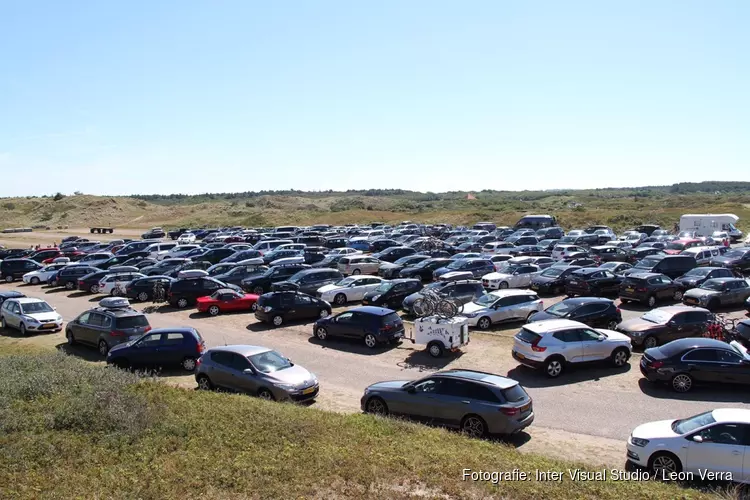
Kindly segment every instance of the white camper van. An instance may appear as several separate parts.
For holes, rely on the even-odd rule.
[[[739,220],[739,217],[733,214],[686,214],[681,216],[680,221],[680,231],[695,231],[697,236],[710,236],[716,231],[726,231],[730,236],[732,242],[738,242],[744,234],[735,226]]]

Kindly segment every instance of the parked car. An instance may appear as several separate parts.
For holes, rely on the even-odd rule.
[[[746,301],[750,296],[750,286],[746,280],[732,277],[726,277],[707,280],[699,287],[688,290],[683,296],[683,303],[687,305],[694,305],[704,307],[709,310],[714,311],[722,307],[733,306],[738,306],[743,307]]]
[[[0,306],[2,306],[3,302],[6,300],[13,298],[22,298],[26,297],[26,295],[20,292],[16,291],[4,291],[0,290]]]
[[[694,257],[686,255],[651,255],[637,262],[632,269],[625,272],[625,276],[637,273],[642,273],[646,272],[663,274],[672,279],[676,279],[697,266]]]
[[[287,291],[280,291],[261,295],[258,300],[255,316],[259,321],[271,324],[276,327],[290,321],[318,318],[330,315],[332,310],[329,303],[320,299],[302,293]]]
[[[222,282],[232,284],[237,286],[241,286],[243,281],[251,277],[260,275],[264,273],[268,270],[268,267],[260,265],[247,265],[236,263],[236,265],[229,268],[224,272],[215,276],[215,278]],[[209,276],[211,272],[209,268]]]
[[[234,345],[212,348],[202,354],[194,373],[199,389],[207,390],[218,388],[249,394],[268,400],[303,402],[315,399],[319,391],[319,382],[314,374],[301,366],[296,364],[278,352],[265,347],[246,345]]]
[[[605,245],[603,246],[594,246],[590,248],[591,255],[598,257],[601,262],[625,262],[628,258],[628,253],[622,249],[612,246]]]
[[[13,328],[18,330],[23,337],[29,333],[40,332],[57,332],[61,331],[63,323],[63,318],[46,301],[36,298],[22,297],[6,298],[0,307],[0,329]]]
[[[40,270],[44,267],[37,262],[30,259],[25,259],[7,258],[7,259],[0,261],[0,279],[4,279],[7,283],[11,283],[17,279],[21,279],[27,273]]]
[[[529,317],[528,322],[534,322],[555,319],[567,319],[580,322],[594,328],[598,327],[610,330],[616,330],[617,325],[622,321],[621,311],[611,299],[592,297],[577,297],[569,298],[555,304],[540,312],[534,313]]]
[[[552,250],[551,257],[556,260],[563,260],[567,256],[571,254],[585,251],[585,249],[579,246],[570,244],[557,244]]]
[[[167,300],[170,305],[181,309],[185,308],[196,303],[198,298],[212,294],[219,289],[228,288],[236,291],[241,292],[240,288],[234,285],[227,284],[208,276],[202,276],[193,278],[179,278],[172,282],[167,293]]]
[[[273,283],[284,281],[291,277],[301,270],[308,269],[311,267],[304,264],[295,264],[286,266],[278,266],[268,269],[261,274],[251,276],[242,280],[241,284],[241,288],[256,295],[261,295],[270,291]]]
[[[339,306],[343,306],[350,302],[360,301],[365,297],[366,293],[375,289],[382,284],[383,279],[379,277],[369,276],[349,276],[334,283],[325,285],[317,289],[316,296],[325,301]]]
[[[623,276],[625,271],[632,268],[632,265],[624,262],[616,262],[610,261],[596,266],[600,269],[607,270],[618,276]]]
[[[398,276],[401,278],[416,278],[422,281],[431,281],[434,273],[436,270],[446,266],[452,262],[452,260],[448,258],[429,258],[417,264],[400,270]]]
[[[673,281],[684,291],[700,286],[707,280],[718,278],[733,277],[732,271],[727,268],[713,267],[696,267]]]
[[[462,305],[466,304],[480,298],[486,293],[480,281],[474,280],[461,280],[444,282],[440,281],[429,284],[419,291],[405,297],[402,303],[402,307],[408,314],[414,314],[414,304],[425,296],[422,293],[429,290],[436,293],[441,296],[452,299]]]
[[[724,267],[735,270],[745,274],[750,272],[750,247],[733,248],[726,252],[723,256],[712,258],[709,265],[716,267]]]
[[[697,247],[689,248],[681,253],[681,255],[690,255],[694,257],[698,266],[708,266],[712,260],[726,254],[729,250],[729,248],[724,246],[699,246]]]
[[[468,319],[469,325],[486,331],[494,324],[503,322],[526,321],[532,314],[543,310],[543,303],[535,292],[527,290],[497,290],[482,296],[464,305],[460,314]]]
[[[438,269],[433,272],[433,279],[439,279],[442,275],[454,272],[469,272],[475,278],[480,278],[485,275],[495,271],[495,266],[490,260],[482,258],[468,258],[455,260],[444,267]]]
[[[618,295],[621,284],[624,278],[616,275],[610,271],[597,268],[584,268],[573,271],[566,277],[565,292],[568,297],[577,296],[593,296],[597,297],[609,295]]]
[[[258,295],[248,294],[229,289],[219,289],[209,296],[197,297],[196,302],[198,312],[208,313],[213,317],[225,312],[250,311],[254,312],[257,308]]]
[[[80,259],[77,263],[89,265],[95,267],[108,261],[114,257],[113,253],[105,252],[99,252],[95,253],[91,253]]]
[[[580,322],[564,319],[527,323],[515,337],[511,355],[520,363],[531,368],[544,370],[548,377],[555,378],[561,375],[568,364],[576,364],[597,361],[608,361],[616,367],[623,367],[629,360],[631,353],[631,343],[629,338],[621,333],[610,330],[602,330],[594,329]]]
[[[417,264],[422,261],[429,259],[430,255],[420,255],[414,254],[399,258],[393,262],[383,262],[378,269],[378,275],[384,278],[388,278],[389,279],[398,277],[401,270],[407,267]]]
[[[330,269],[306,269],[300,271],[284,281],[276,283],[272,285],[272,290],[280,290],[289,287],[291,289],[308,295],[315,296],[319,288],[335,283],[345,278],[339,271]]]
[[[108,270],[97,270],[78,278],[77,285],[78,290],[95,294],[99,294],[99,284],[100,280],[112,272]]]
[[[633,301],[642,302],[653,308],[658,301],[681,301],[683,293],[679,286],[668,277],[662,274],[654,273],[638,273],[628,275],[620,285],[619,296],[623,304]]]
[[[323,259],[311,265],[312,268],[323,268],[338,269],[338,264],[341,258],[345,257],[345,254],[327,254]]]
[[[362,304],[393,309],[397,309],[402,303],[407,296],[420,290],[423,288],[421,281],[416,279],[406,279],[400,278],[400,279],[385,281],[374,290],[367,292],[363,298]]]
[[[338,264],[338,269],[342,274],[347,275],[372,274],[377,274],[381,261],[374,257],[366,255],[357,254],[353,255],[348,255],[341,258]]]
[[[361,409],[370,414],[400,416],[460,429],[469,436],[479,438],[489,435],[509,435],[518,433],[533,423],[534,415],[531,397],[517,381],[506,377],[471,370],[447,370],[413,381],[395,381],[381,382],[367,386],[361,399]]]
[[[664,249],[664,253],[671,255],[675,255],[679,254],[685,250],[694,247],[701,246],[704,244],[700,239],[695,238],[691,239],[681,239],[672,241],[668,243]]]
[[[183,244],[187,244],[194,243],[196,240],[196,235],[190,232],[185,232],[180,235],[177,239],[178,244],[182,245]]]
[[[146,232],[141,235],[142,239],[146,240],[149,239],[158,239],[166,237],[166,232],[162,228],[156,227]]]
[[[682,338],[700,336],[705,332],[710,318],[710,313],[707,309],[682,306],[658,307],[637,318],[625,321],[618,325],[617,330],[631,338],[633,345],[650,348]]]
[[[27,284],[36,285],[44,283],[48,283],[50,278],[66,267],[70,265],[69,263],[61,263],[59,264],[50,264],[45,266],[40,269],[26,273],[22,277],[22,281]]]
[[[517,265],[512,265],[500,272],[493,272],[482,276],[482,284],[486,289],[494,289],[520,288],[529,286],[533,277],[542,271],[539,266],[531,264],[521,264]]]
[[[626,258],[628,263],[635,264],[640,261],[646,257],[653,255],[659,255],[664,253],[662,249],[650,246],[640,246],[635,248],[631,249],[626,252]]]
[[[699,337],[676,340],[659,347],[650,348],[645,351],[640,364],[641,372],[645,378],[651,382],[668,383],[675,392],[686,393],[693,389],[696,384],[711,384],[715,387],[720,387],[724,384],[750,384],[750,380],[747,376],[750,359],[747,355],[747,350],[737,342],[728,343],[715,339]]]
[[[252,260],[252,262],[247,262],[247,264],[254,264],[259,265],[264,263],[263,257],[258,250],[252,249],[246,250],[240,250],[235,253],[228,256],[221,260],[219,263],[238,263]]]
[[[568,276],[573,272],[581,268],[578,266],[565,265],[560,267],[556,265],[543,270],[539,273],[532,276],[531,281],[529,285],[530,289],[540,294],[561,294],[565,289],[565,282]]]
[[[101,356],[106,356],[111,348],[116,345],[135,340],[151,330],[147,317],[142,313],[130,307],[129,300],[122,298],[105,298],[100,301],[98,306],[83,313],[67,324],[66,329],[66,337],[69,345],[74,345],[78,343],[96,346]]]
[[[339,337],[360,340],[369,348],[375,348],[379,344],[396,342],[403,338],[405,334],[403,323],[397,313],[390,309],[370,306],[360,306],[336,315],[318,319],[313,326],[313,335],[319,340],[324,341],[331,337]]]
[[[205,350],[205,343],[201,335],[196,329],[187,327],[174,327],[170,328],[153,329],[134,341],[114,345],[107,354],[107,363],[121,368],[145,366],[156,366],[160,367],[179,366],[185,370],[191,372],[195,370],[198,359]]]
[[[157,282],[161,282],[161,283],[166,295],[174,279],[166,276],[149,276],[133,280],[125,286],[125,293],[127,298],[137,300],[141,302],[145,302],[153,300],[154,296],[154,288]]]
[[[120,293],[125,294],[126,287],[133,281],[145,277],[144,274],[137,272],[116,272],[102,277],[99,282],[99,293],[114,295],[118,295]]]

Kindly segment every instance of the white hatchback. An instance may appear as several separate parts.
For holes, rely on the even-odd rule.
[[[36,331],[46,331],[57,332],[61,330],[63,325],[63,318],[46,301],[36,298],[13,298],[4,301],[0,310],[0,329],[7,328],[14,328],[20,331],[21,335],[24,336],[29,332]]]
[[[320,299],[338,306],[343,306],[348,302],[361,301],[366,293],[375,289],[382,284],[383,278],[375,276],[349,276],[333,284],[325,285],[317,290],[317,295]]]
[[[67,267],[71,263],[67,262],[65,263],[54,263],[46,266],[41,269],[24,274],[22,277],[23,282],[27,284],[37,285],[43,283],[47,283],[50,278],[63,268]]]
[[[99,293],[109,294],[114,296],[120,293],[124,294],[127,287],[132,281],[146,277],[146,275],[138,272],[126,272],[122,273],[109,274],[103,277],[98,284],[99,288]]]

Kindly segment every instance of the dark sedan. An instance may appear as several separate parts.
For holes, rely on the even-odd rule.
[[[378,270],[378,275],[387,279],[397,278],[401,270],[419,263],[430,258],[428,255],[409,255],[398,259],[394,262],[385,262],[381,264]]]
[[[713,258],[712,258],[709,265],[716,267],[724,267],[737,270],[743,273],[747,273],[750,272],[750,247],[743,247],[730,250],[722,256]]]
[[[655,309],[644,314],[640,317],[622,322],[618,325],[617,330],[631,338],[633,346],[642,346],[649,348],[681,338],[701,336],[705,331],[710,318],[710,313],[707,309],[683,306],[669,306]]]
[[[395,247],[390,247],[378,253],[374,254],[371,256],[383,262],[394,262],[399,259],[406,256],[413,255],[417,253],[415,249],[411,247],[401,246]]]
[[[595,296],[610,295],[614,295],[618,294],[623,278],[614,274],[609,271],[596,268],[585,268],[574,271],[566,278],[565,293],[570,297],[576,295]]]
[[[432,258],[423,261],[415,265],[400,270],[399,277],[404,278],[416,278],[422,281],[429,281],[432,279],[434,271],[440,268],[444,267],[452,262],[452,260],[448,258]]]
[[[674,280],[675,283],[684,291],[701,286],[706,281],[710,279],[729,277],[730,278],[734,276],[730,269],[721,267],[696,267]]]
[[[637,273],[631,274],[624,279],[620,287],[619,294],[622,303],[627,303],[632,301],[645,302],[649,307],[653,307],[660,301],[666,301],[670,300],[681,301],[683,294],[681,290],[670,278],[665,275],[656,273]]]
[[[543,311],[534,313],[529,317],[528,322],[533,322],[556,319],[567,319],[577,321],[596,328],[605,328],[611,330],[615,330],[617,326],[622,320],[621,311],[611,300],[605,298],[587,297],[580,297],[566,299],[551,306]]]
[[[541,294],[559,294],[563,292],[565,288],[565,280],[571,273],[582,268],[578,266],[554,266],[544,270],[539,274],[533,277],[531,281],[530,288],[535,291]]]
[[[155,284],[160,281],[165,293],[169,291],[170,286],[174,279],[166,276],[148,276],[148,277],[137,279],[129,283],[126,287],[126,295],[129,299],[133,299],[142,302],[153,300]]]

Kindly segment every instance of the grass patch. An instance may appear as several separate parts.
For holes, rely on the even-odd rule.
[[[461,481],[462,469],[497,471],[565,470],[584,466],[521,453],[496,443],[467,439],[455,433],[393,420],[360,415],[343,415],[287,404],[270,403],[245,396],[209,393],[173,388],[114,369],[98,367],[58,352],[0,356],[0,497],[5,498],[212,498],[414,498],[503,498],[524,499],[553,498],[648,498],[652,499],[707,498],[706,494],[656,482],[572,482],[567,476],[561,483],[505,482],[498,484]]]

